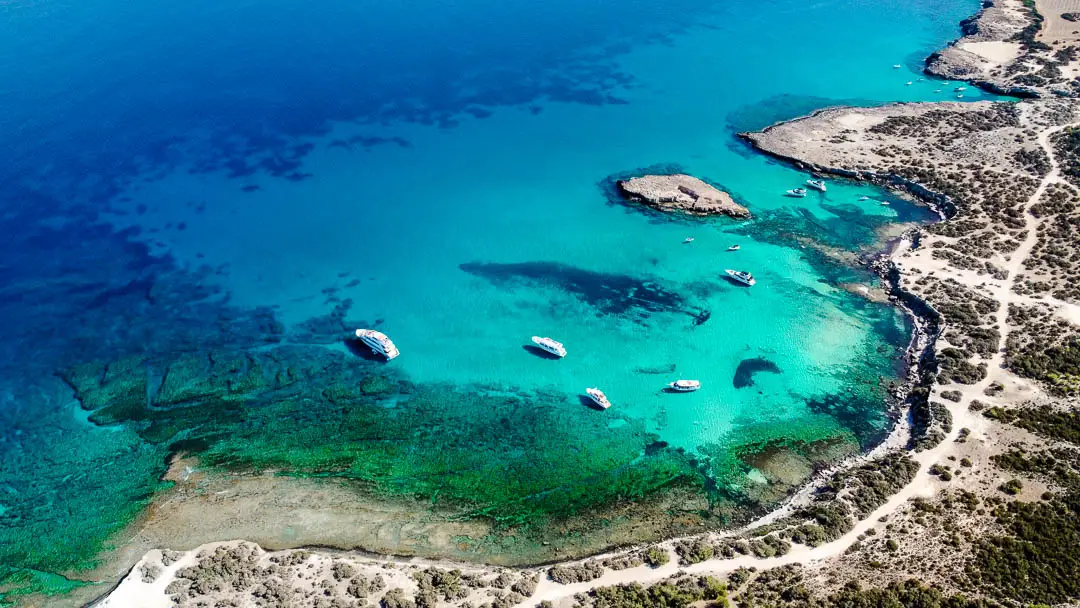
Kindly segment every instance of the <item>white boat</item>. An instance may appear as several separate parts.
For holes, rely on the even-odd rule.
[[[966,91],[967,89],[967,88],[963,86],[960,86],[955,88],[955,91],[960,92]]]
[[[686,244],[693,242],[695,239],[692,237],[686,237],[688,238],[684,239],[683,243]]]
[[[541,349],[551,354],[561,358],[566,356],[567,352],[563,344],[548,337],[543,337],[533,336],[532,341]]]
[[[870,198],[871,197],[863,195],[865,196],[860,196],[858,200],[861,201],[866,201],[870,199]]]
[[[732,245],[726,250],[730,252],[735,251],[737,251],[741,249],[740,245]]]
[[[894,69],[898,69],[902,68],[902,66],[901,64],[895,64],[892,66]]]
[[[907,81],[906,84],[906,86],[910,86],[914,83],[911,81]]]
[[[888,206],[891,204],[887,201],[882,201],[880,204],[883,206]]]
[[[752,286],[756,284],[756,279],[749,272],[726,269],[725,271],[729,277],[740,283],[748,286]]]
[[[668,384],[668,386],[671,390],[679,392],[691,392],[699,390],[701,387],[701,382],[697,380],[685,380],[681,379]]]
[[[957,99],[960,99],[964,97],[964,94],[962,93],[958,93],[956,96]]]
[[[786,195],[790,197],[801,198],[805,197],[807,193],[805,189],[801,188],[791,189],[786,191]]]
[[[805,182],[809,187],[822,192],[825,192],[827,189],[825,182],[821,180],[810,179]]]
[[[587,388],[586,392],[590,399],[600,407],[604,409],[610,408],[611,404],[605,394],[597,388]]]
[[[371,349],[375,353],[384,357],[388,360],[392,360],[401,354],[391,340],[384,333],[370,329],[357,329],[355,332],[356,337]]]

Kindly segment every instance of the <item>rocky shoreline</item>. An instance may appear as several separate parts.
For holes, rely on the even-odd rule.
[[[993,93],[1021,98],[1036,98],[1049,96],[1080,97],[1080,82],[1062,76],[1075,73],[1078,63],[1078,47],[1039,37],[1040,29],[1046,29],[1044,21],[1063,21],[1065,13],[1057,12],[1052,2],[1025,2],[1021,0],[986,0],[977,14],[961,23],[963,35],[946,48],[931,55],[926,61],[926,73],[943,79],[965,81]]]

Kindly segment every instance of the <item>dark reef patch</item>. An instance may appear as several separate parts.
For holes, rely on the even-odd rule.
[[[863,448],[867,448],[876,444],[886,437],[892,412],[883,411],[882,404],[888,396],[875,384],[864,384],[853,386],[851,392],[836,394],[828,394],[810,398],[806,402],[808,408],[812,413],[828,415],[853,432]]]
[[[8,195],[21,185],[45,189],[59,199],[103,207],[136,178],[158,178],[180,166],[192,166],[195,173],[224,171],[239,179],[263,173],[286,179],[301,179],[300,164],[310,152],[310,139],[326,135],[334,123],[365,126],[407,123],[451,128],[463,118],[482,120],[497,108],[519,106],[537,113],[546,102],[598,105],[626,103],[622,93],[637,83],[618,63],[618,56],[645,40],[657,45],[698,22],[710,4],[697,0],[675,0],[664,7],[637,0],[621,5],[618,18],[634,24],[634,43],[624,38],[625,27],[608,27],[613,14],[592,2],[561,4],[558,27],[521,20],[533,11],[488,11],[481,22],[459,15],[463,27],[430,29],[435,20],[416,19],[409,6],[382,6],[383,18],[373,21],[361,7],[341,2],[323,13],[293,14],[294,7],[278,5],[259,12],[240,5],[224,7],[209,17],[180,9],[168,24],[153,22],[142,34],[152,40],[181,31],[197,30],[202,42],[193,49],[158,48],[141,62],[123,54],[114,58],[110,41],[94,33],[94,11],[76,10],[67,15],[72,27],[90,32],[82,43],[102,51],[108,74],[88,70],[74,82],[45,88],[15,85],[7,109],[11,123],[29,126],[10,154],[0,156],[0,182]],[[141,111],[124,90],[101,90],[99,81],[112,76],[120,82],[144,82],[154,69],[176,65],[186,69],[172,71],[170,85],[175,94],[154,99],[153,111]],[[250,44],[260,52],[241,52],[229,44],[236,23],[245,23],[280,44]],[[26,116],[41,107],[32,93],[58,98],[52,115],[73,117],[66,121],[38,121]],[[404,145],[398,137],[354,136],[356,145]],[[405,35],[423,35],[425,50],[404,48],[396,42]],[[65,51],[46,42],[33,49],[49,57]],[[24,43],[16,39],[10,46],[14,54]],[[300,30],[286,24],[307,23]]]
[[[683,313],[698,319],[702,311],[690,308],[682,295],[652,280],[625,275],[593,271],[557,262],[537,261],[517,263],[494,263],[472,262],[459,265],[462,271],[485,279],[501,288],[512,289],[518,286],[554,288],[569,293],[604,315],[631,315],[640,318],[650,313]]]
[[[748,387],[754,385],[754,376],[759,373],[769,373],[778,374],[782,373],[781,369],[773,362],[761,356],[753,358],[745,359],[740,362],[733,377],[733,386],[739,389]]]

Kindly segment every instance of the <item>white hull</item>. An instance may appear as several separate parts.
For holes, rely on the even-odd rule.
[[[818,180],[807,180],[806,185],[811,188],[812,188],[821,192],[826,192],[827,188],[826,184],[822,181]]]
[[[567,352],[564,346],[560,343],[550,338],[545,337],[533,336],[531,339],[536,346],[548,353],[561,358],[566,356]]]
[[[607,409],[611,407],[611,404],[604,393],[598,389],[594,388],[587,388],[586,392],[588,396],[595,404],[603,409]]]
[[[746,276],[741,274],[737,271],[729,269],[725,271],[727,275],[737,282],[747,286],[752,286],[756,284],[756,280],[751,276]]]
[[[702,387],[700,381],[686,380],[680,380],[671,383],[667,386],[672,390],[678,392],[693,392],[698,390]]]
[[[806,198],[806,191],[801,189],[795,189],[786,191],[786,196],[796,198]]]
[[[374,353],[384,357],[389,361],[395,358],[401,354],[391,340],[384,334],[375,330],[365,329],[357,329],[355,333],[357,338],[371,349]]]

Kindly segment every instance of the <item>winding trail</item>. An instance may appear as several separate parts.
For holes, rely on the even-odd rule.
[[[968,403],[995,382],[1026,383],[1005,369],[1005,342],[1013,330],[1008,321],[1008,304],[1030,299],[1013,293],[1015,283],[1038,240],[1038,231],[1041,221],[1030,212],[1051,183],[1064,183],[1049,140],[1056,132],[1080,125],[1080,123],[1046,128],[1037,135],[1037,142],[1050,158],[1051,168],[1024,206],[1026,237],[1009,258],[1005,269],[1008,273],[1005,279],[987,283],[989,294],[999,305],[994,318],[1001,336],[998,349],[988,362],[988,374],[981,382],[961,388],[963,397],[959,403],[948,402],[954,423],[946,438],[934,448],[910,455],[920,465],[915,479],[837,540],[815,547],[795,544],[785,556],[761,559],[751,555],[725,560],[711,560],[684,567],[678,567],[677,558],[673,553],[669,563],[655,569],[644,566],[617,571],[608,571],[598,579],[582,583],[563,585],[545,578],[540,582],[534,595],[520,605],[532,606],[541,601],[557,602],[602,586],[633,583],[647,584],[661,581],[679,572],[721,575],[746,566],[764,569],[796,563],[808,565],[839,556],[869,529],[878,525],[881,518],[895,511],[915,497],[931,497],[936,491],[935,479],[925,473],[931,465],[944,461],[953,450],[960,428],[982,426],[979,420],[966,408]],[[893,254],[895,260],[910,249],[908,243]],[[599,555],[595,559],[616,556],[626,551]],[[659,545],[669,551],[675,540]],[[952,269],[947,266],[942,269],[946,275]],[[761,525],[767,518],[749,526]]]
[[[999,347],[988,363],[991,371],[984,380],[975,385],[980,392],[996,380],[994,371],[1003,370],[1005,363],[1005,345],[1012,328],[1008,322],[1008,313],[1009,305],[1021,300],[1013,290],[1017,279],[1038,240],[1038,230],[1042,222],[1031,213],[1032,206],[1040,199],[1050,184],[1063,182],[1058,164],[1049,141],[1054,134],[1074,125],[1065,125],[1046,129],[1039,133],[1037,141],[1050,160],[1051,169],[1043,178],[1036,190],[1024,205],[1025,238],[1016,251],[1012,253],[1006,266],[1007,275],[1005,279],[997,282],[990,288],[991,296],[999,305],[994,317],[1000,334]]]

